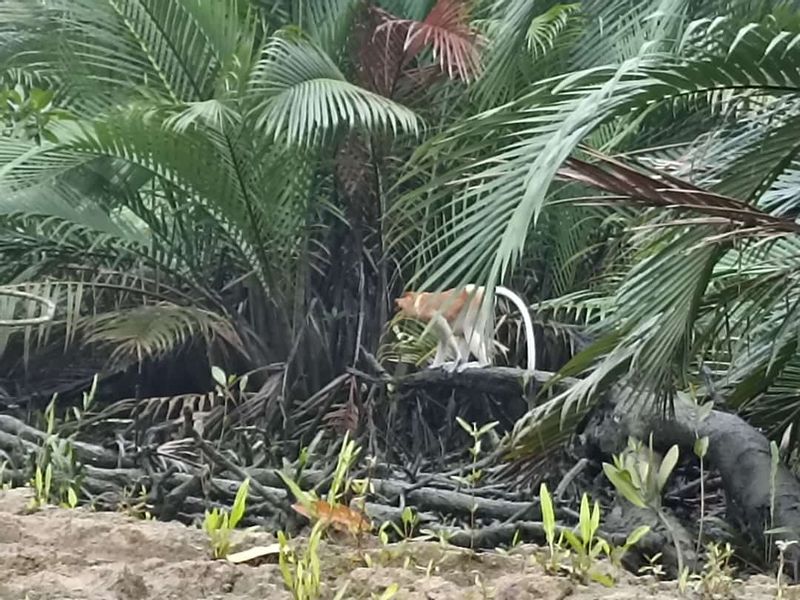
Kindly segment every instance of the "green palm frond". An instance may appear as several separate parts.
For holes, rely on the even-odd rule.
[[[711,24],[699,23],[692,28],[695,35],[727,42],[725,56],[677,62],[669,57],[653,56],[628,60],[618,68],[598,69],[565,78],[552,88],[552,94],[542,89],[516,102],[507,110],[486,112],[442,140],[441,145],[457,146],[451,151],[458,157],[458,146],[513,122],[518,132],[491,157],[447,174],[446,179],[463,187],[450,203],[451,211],[459,205],[460,216],[445,233],[427,237],[426,247],[447,247],[435,264],[428,265],[428,280],[450,284],[478,279],[493,284],[504,277],[519,256],[530,225],[536,222],[544,206],[550,183],[563,162],[589,133],[608,119],[640,110],[669,96],[702,89],[727,89],[738,86],[790,85],[795,76],[787,66],[800,56],[800,45],[790,46],[790,41],[778,35],[773,45],[759,30],[751,46],[761,44],[761,52],[753,54],[753,47],[745,48],[736,31],[707,31]],[[767,53],[791,55],[793,60],[765,62],[759,70],[758,81],[750,79],[749,69]],[[420,191],[408,195],[401,206],[420,205]],[[445,193],[452,194],[452,188],[430,196],[434,202]],[[434,181],[431,187],[443,188],[440,181]],[[741,33],[747,39],[755,28]]]
[[[299,13],[293,21],[299,25],[318,45],[325,53],[332,57],[337,58],[336,53],[344,54],[354,21],[363,6],[360,0],[310,0],[299,5]]]
[[[796,341],[792,340],[779,354],[778,368],[762,373],[767,376],[761,383],[761,388],[754,393],[750,392],[746,402],[736,405],[742,412],[755,420],[759,426],[767,427],[773,435],[783,429],[791,422],[795,421],[800,415],[799,397],[796,384],[798,375],[797,350]],[[750,366],[750,373],[754,374],[758,371]],[[760,353],[756,351],[752,354],[757,357]],[[772,355],[773,349],[769,348],[768,353]],[[734,395],[733,400],[739,399]]]
[[[792,65],[800,58],[799,38],[768,25],[737,28],[724,19],[696,21],[689,26],[675,54],[644,53],[615,66],[597,68],[558,80],[505,107],[486,112],[419,152],[421,159],[447,154],[456,165],[421,192],[413,191],[400,204],[410,214],[454,214],[449,227],[421,232],[408,221],[397,237],[422,235],[414,250],[436,258],[424,264],[421,287],[455,285],[477,280],[492,285],[504,279],[521,254],[532,225],[537,224],[552,195],[550,182],[583,141],[601,126],[616,119],[632,130],[638,115],[645,115],[660,103],[687,93],[713,94],[713,104],[704,103],[701,108],[729,105],[740,89],[783,96],[800,92],[800,77]],[[613,317],[602,326],[600,339],[573,359],[560,374],[585,376],[520,425],[524,440],[532,441],[553,423],[556,414],[561,421],[582,415],[595,402],[600,391],[624,375],[633,387],[633,399],[668,398],[672,389],[685,385],[689,367],[702,360],[702,351],[720,322],[705,314],[705,295],[714,285],[714,266],[725,254],[729,241],[719,236],[723,223],[679,221],[653,214],[630,240],[635,251],[634,260],[611,297]],[[781,130],[792,119],[784,117],[769,137],[767,156],[759,168],[750,193],[756,195],[778,178],[794,157],[796,140]],[[758,296],[731,310],[738,315],[757,307],[783,325],[788,312],[778,312],[776,289],[765,279]],[[787,236],[797,229],[795,225],[737,201],[729,207],[741,216],[752,213],[760,233],[766,228]],[[489,157],[459,168],[457,161],[469,155],[491,129],[503,141]],[[647,187],[631,176],[632,196],[648,197]],[[611,177],[587,182],[617,194],[621,190],[610,185]],[[619,197],[596,197],[597,204],[614,205]],[[667,204],[680,206],[688,203],[676,197]],[[659,195],[669,189],[669,178],[660,186]],[[725,180],[715,186],[722,190],[732,184]],[[750,228],[747,218],[733,217]],[[754,235],[743,228],[738,236]],[[792,323],[785,331],[797,331]]]
[[[773,115],[768,132],[761,136],[751,134],[739,158],[730,164],[720,176],[725,182],[725,190],[737,194],[743,198],[761,198],[759,204],[765,202],[763,195],[785,171],[800,154],[800,141],[795,133],[800,125],[800,102],[794,107],[786,106],[785,102],[779,115]]]
[[[800,197],[797,193],[797,189],[800,188],[800,159],[796,159],[789,162],[780,175],[775,180],[773,184],[759,199],[759,205],[765,210],[775,215],[788,217],[800,213]]]
[[[548,55],[558,48],[565,49],[558,56],[565,59],[567,50],[580,32],[579,15],[579,4],[556,4],[541,14],[539,5],[521,0],[515,0],[511,2],[496,3],[489,17],[477,23],[489,41],[485,61],[486,65],[473,93],[486,105],[498,105],[513,98],[522,90],[528,89],[531,83],[548,74]]]
[[[140,362],[147,358],[156,358],[172,351],[196,336],[210,344],[219,339],[240,352],[244,353],[242,342],[229,321],[211,312],[197,308],[162,303],[83,318],[80,327],[86,331],[86,342],[108,347],[111,351],[110,364],[135,361]]]
[[[617,2],[604,2],[600,0],[586,0],[580,5],[586,21],[595,25],[586,28],[574,47],[572,64],[580,69],[603,65],[621,63],[643,53],[662,52],[671,53],[681,30],[686,23],[687,14],[690,10],[692,3],[686,0],[624,0]]]
[[[589,325],[600,323],[611,317],[615,308],[614,299],[599,292],[584,290],[575,292],[560,295],[556,297],[542,301],[533,306],[537,311],[551,315],[553,319],[557,319]]]
[[[426,360],[430,359],[435,351],[436,339],[426,328],[424,324],[414,320],[402,319],[397,315],[387,325],[387,332],[392,335],[379,348],[376,357],[382,363],[404,363],[416,365],[423,365]]]
[[[241,20],[238,0],[203,3],[186,0],[100,0],[56,0],[45,7],[13,0],[0,6],[0,21],[4,22],[25,7],[40,20],[50,21],[30,43],[31,49],[19,54],[12,63],[52,75],[66,83],[65,93],[71,106],[95,109],[105,100],[107,108],[122,95],[138,94],[146,84],[149,94],[178,102],[203,100],[213,97],[219,78],[227,76],[225,71],[243,41],[253,38],[254,20]]]
[[[419,133],[421,122],[414,112],[386,98],[348,82],[330,57],[310,42],[274,37],[266,47],[263,57],[254,72],[249,90],[258,103],[255,110],[258,114],[256,125],[269,135],[286,139],[287,143],[304,145],[320,142],[344,126],[351,128],[362,127],[370,131],[391,130],[395,135],[400,132]]]
[[[527,47],[533,60],[545,54],[556,45],[558,37],[563,33],[571,19],[580,9],[580,3],[556,4],[543,13],[534,17],[531,21],[525,36]]]
[[[4,142],[0,151],[0,214],[9,216],[18,215],[35,215],[58,218],[97,232],[114,236],[131,243],[149,244],[148,235],[128,220],[119,218],[108,210],[116,196],[125,194],[128,182],[123,180],[112,182],[100,175],[100,165],[94,156],[68,151],[69,149],[48,144],[43,146],[25,142]]]

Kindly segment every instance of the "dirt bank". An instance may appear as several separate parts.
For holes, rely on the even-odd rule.
[[[210,559],[205,533],[176,523],[146,521],[120,513],[99,513],[84,509],[72,510],[49,508],[26,515],[28,490],[18,489],[0,493],[0,600],[195,600],[206,599],[243,600],[292,598],[285,589],[277,564],[237,565]],[[545,576],[524,552],[509,556],[498,553],[475,554],[433,542],[416,542],[386,547],[357,548],[343,545],[325,545],[320,552],[327,599],[349,581],[345,598],[371,598],[393,584],[399,585],[395,600],[493,599],[498,600],[587,600],[594,599],[633,600],[642,596],[669,599],[681,598],[674,583],[625,576],[614,588],[576,585],[565,578]],[[774,580],[759,576],[734,588],[734,597],[758,600],[776,597]],[[237,549],[275,542],[266,532],[240,532]],[[784,593],[785,598],[800,598],[793,588]],[[364,553],[370,553],[372,566],[367,568]]]

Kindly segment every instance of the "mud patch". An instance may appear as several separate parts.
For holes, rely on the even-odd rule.
[[[18,489],[0,493],[0,600],[238,600],[289,599],[277,564],[250,566],[211,560],[204,532],[180,524],[140,520],[117,513],[99,513],[84,509],[69,510],[49,508],[27,515],[28,489]],[[667,600],[682,598],[673,582],[660,582],[626,575],[612,588],[579,585],[564,578],[545,576],[524,554],[508,555],[497,553],[475,554],[431,542],[409,542],[382,548],[375,545],[359,550],[347,545],[324,544],[320,551],[325,592],[322,598],[330,598],[346,584],[345,599],[375,598],[392,585],[398,585],[395,600],[596,600],[634,600],[642,596]],[[756,577],[733,589],[733,597],[760,600],[775,598],[775,582],[768,577]],[[238,532],[239,548],[276,541],[268,532]],[[796,587],[784,591],[784,598],[800,600]]]

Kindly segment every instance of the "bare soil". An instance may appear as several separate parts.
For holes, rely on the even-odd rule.
[[[47,508],[30,513],[27,509],[30,493],[26,488],[0,492],[0,600],[206,600],[289,599],[277,564],[236,565],[223,560],[212,560],[204,531],[179,524],[149,521],[119,513],[102,513],[84,509]],[[622,574],[613,589],[597,585],[580,585],[566,578],[546,576],[524,549],[510,555],[498,553],[474,553],[433,542],[407,542],[381,548],[376,544],[360,548],[351,543],[328,543],[320,549],[325,598],[330,598],[347,583],[346,599],[377,598],[390,584],[399,585],[395,600],[466,600],[490,598],[497,600],[634,600],[640,597],[682,599],[674,582],[663,582]],[[776,597],[775,580],[760,575],[733,587],[731,597],[758,600]],[[265,532],[237,531],[236,550],[273,543],[275,538]],[[784,598],[800,598],[797,588],[784,589]],[[369,554],[371,567],[366,566],[365,554]],[[699,593],[691,591],[687,597],[700,597]]]

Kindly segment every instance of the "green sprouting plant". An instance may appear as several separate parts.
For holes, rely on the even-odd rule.
[[[695,427],[695,441],[693,447],[693,452],[699,458],[700,474],[700,517],[695,552],[699,553],[702,542],[704,525],[705,509],[705,464],[704,460],[708,450],[709,444],[709,440],[708,436],[700,436]],[[694,415],[694,419],[698,426],[703,421],[707,419],[712,412],[714,407],[713,399],[700,404],[694,386],[690,384],[689,396],[696,407]],[[710,386],[710,378],[706,384]]]
[[[650,575],[654,577],[659,578],[663,576],[665,572],[663,566],[659,561],[663,554],[660,552],[654,555],[644,557],[648,564],[643,565],[638,569],[638,573],[642,575]]]
[[[676,551],[679,572],[683,572],[684,564],[682,553],[675,530],[662,509],[661,502],[664,488],[679,459],[679,449],[677,445],[673,445],[659,462],[653,447],[653,440],[651,433],[649,446],[647,448],[639,441],[629,437],[627,450],[613,457],[614,464],[603,463],[603,470],[606,476],[620,494],[636,506],[653,511],[671,535]]]
[[[56,393],[48,405],[44,414],[46,425],[46,437],[36,456],[33,478],[30,483],[34,490],[34,496],[31,501],[31,508],[35,509],[48,504],[54,504],[67,508],[75,508],[78,503],[78,495],[83,477],[83,468],[76,458],[70,438],[61,438],[55,431],[56,421],[55,417]]]
[[[387,530],[392,529],[396,534],[398,538],[404,541],[412,538],[420,522],[419,516],[410,506],[406,506],[401,513],[400,518],[400,525],[390,520],[384,521],[378,531],[379,539],[383,545],[387,545],[389,541]]]
[[[778,568],[776,576],[776,600],[782,600],[783,598],[784,589],[783,574],[785,566],[785,552],[789,547],[799,543],[795,540],[779,540],[775,542],[778,550]]]
[[[497,421],[488,423],[479,428],[475,423],[469,424],[460,417],[456,417],[457,422],[472,439],[473,443],[469,450],[471,457],[471,470],[468,476],[461,479],[473,492],[475,487],[483,476],[483,471],[477,467],[478,458],[482,450],[482,437],[492,431],[498,425]],[[475,513],[477,506],[473,496],[473,501],[470,512],[470,527],[474,530],[475,522]]]
[[[286,586],[296,600],[312,600],[320,596],[321,590],[320,564],[318,551],[323,534],[331,523],[329,519],[321,518],[314,523],[305,549],[300,553],[294,548],[289,537],[285,532],[279,531],[278,538],[280,546],[279,565]],[[351,485],[348,475],[350,469],[357,459],[360,450],[346,432],[343,440],[327,496],[327,505],[332,508],[336,507]],[[310,514],[314,514],[314,504],[318,502],[314,493],[303,491],[291,477],[279,471],[279,475],[299,502]],[[359,516],[349,512],[348,516]]]
[[[730,561],[733,555],[733,551],[729,543],[722,544],[710,543],[706,546],[706,561],[700,574],[691,574],[690,579],[696,582],[696,588],[705,598],[721,598],[729,596],[735,579]]]
[[[249,487],[249,479],[245,479],[237,491],[232,508],[230,512],[216,507],[210,511],[206,510],[203,524],[203,528],[208,535],[214,559],[225,558],[231,549],[230,537],[233,530],[245,514],[246,503]]]
[[[355,441],[349,439],[349,433],[345,433],[335,469],[327,497],[329,504],[334,505],[339,502],[340,498],[349,491],[350,483],[347,478],[350,469],[357,459],[361,449],[356,446]]]
[[[610,546],[605,540],[597,536],[600,523],[600,508],[597,500],[590,511],[588,496],[584,492],[581,502],[578,531],[563,530],[563,534],[572,551],[572,571],[583,581],[590,579],[609,586],[613,584],[613,580],[607,575],[594,570],[594,565],[602,554],[610,555]]]
[[[122,492],[120,501],[117,508],[120,512],[133,517],[144,520],[154,520],[154,517],[150,511],[152,505],[148,503],[149,495],[146,487],[142,486],[135,498],[134,494],[134,489],[128,487],[124,487]]]
[[[705,482],[704,459],[707,453],[710,439],[706,436],[696,438],[693,448],[693,451],[699,459],[700,465],[700,516],[697,539],[696,546],[696,552],[698,552],[702,542],[704,524],[705,508]]]
[[[613,580],[611,576],[596,569],[597,561],[604,555],[610,559],[615,566],[619,566],[622,556],[650,530],[649,526],[640,526],[629,535],[624,545],[617,548],[598,535],[601,513],[599,504],[596,500],[590,509],[589,497],[584,493],[582,497],[577,532],[566,529],[557,530],[553,501],[546,486],[543,482],[540,487],[540,504],[548,554],[542,563],[546,571],[553,573],[566,571],[584,582],[595,581],[608,586],[613,585]]]
[[[50,128],[52,124],[60,120],[66,120],[72,118],[68,112],[55,107],[53,101],[54,91],[32,87],[26,87],[21,83],[16,83],[13,88],[8,86],[0,87],[0,130],[4,136],[26,140],[32,140],[39,143],[43,140],[56,143],[57,139]]]
[[[420,533],[423,539],[435,539],[442,550],[446,549],[451,546],[450,542],[451,538],[456,534],[441,528],[421,528]]]
[[[211,375],[216,384],[216,394],[223,399],[223,412],[222,427],[220,431],[220,439],[223,439],[225,432],[225,426],[228,420],[227,417],[230,403],[235,403],[236,397],[233,392],[234,386],[237,386],[240,395],[244,392],[248,383],[248,376],[246,375],[239,377],[235,375],[229,375],[220,367],[213,365],[211,368]]]
[[[614,566],[621,568],[622,564],[622,559],[626,553],[650,531],[650,527],[645,525],[635,528],[627,537],[625,543],[621,546],[610,546],[610,551],[609,558]]]
[[[370,600],[390,600],[397,594],[400,589],[398,583],[391,583],[381,594],[373,593],[370,594]],[[343,600],[349,586],[349,581],[346,581],[342,587],[337,592],[333,598],[333,600]]]
[[[477,464],[478,458],[482,450],[482,437],[492,431],[498,425],[497,421],[488,423],[479,428],[475,423],[469,424],[460,417],[456,417],[456,421],[473,440],[473,443],[469,450],[472,461],[472,466],[470,474],[465,478],[465,482],[474,487],[480,480],[483,474],[482,470],[477,468]]]
[[[308,542],[304,552],[298,553],[291,544],[287,535],[281,531],[277,532],[280,548],[279,565],[285,585],[295,600],[313,600],[320,597],[321,591],[321,570],[319,556],[319,547],[322,535],[326,527],[325,521],[320,520],[315,523],[311,531]]]
[[[548,573],[554,574],[560,572],[563,568],[564,561],[569,555],[562,546],[563,540],[563,532],[560,533],[558,539],[556,539],[557,530],[556,525],[554,505],[546,484],[542,483],[540,486],[540,504],[542,515],[543,526],[548,552],[547,559],[542,561],[542,565]]]
[[[769,478],[770,487],[769,491],[770,495],[769,513],[770,517],[770,527],[765,533],[767,543],[765,545],[765,558],[767,563],[772,563],[772,545],[771,543],[774,538],[775,532],[775,521],[774,517],[775,510],[776,488],[776,482],[780,457],[779,449],[774,440],[770,442],[770,480]]]
[[[50,494],[52,479],[52,465],[48,464],[43,471],[40,465],[36,466],[33,482],[34,496],[31,500],[30,507],[34,509],[47,505],[50,501]]]
[[[413,535],[420,521],[418,514],[409,506],[406,506],[401,513],[401,521],[402,529],[392,522],[392,524],[400,536],[404,539],[410,539]]]
[[[351,487],[352,483],[348,478],[348,472],[357,459],[360,450],[353,441],[348,438],[350,434],[346,433],[341,446],[336,466],[326,498],[327,503],[332,507],[336,507]],[[301,505],[313,513],[313,505],[318,499],[314,492],[305,492],[300,487],[290,476],[278,470],[278,474]]]
[[[624,497],[639,507],[660,510],[663,490],[679,458],[679,449],[677,445],[672,446],[659,463],[655,452],[651,435],[649,447],[645,447],[641,442],[632,438],[628,439],[628,447],[622,453],[613,456],[613,465],[603,462],[603,470],[609,480]]]
[[[82,393],[81,409],[75,406],[71,407],[71,412],[76,422],[80,422],[83,417],[91,408],[94,402],[96,394],[98,382],[98,376],[96,373],[93,378],[91,386],[89,390]]]

